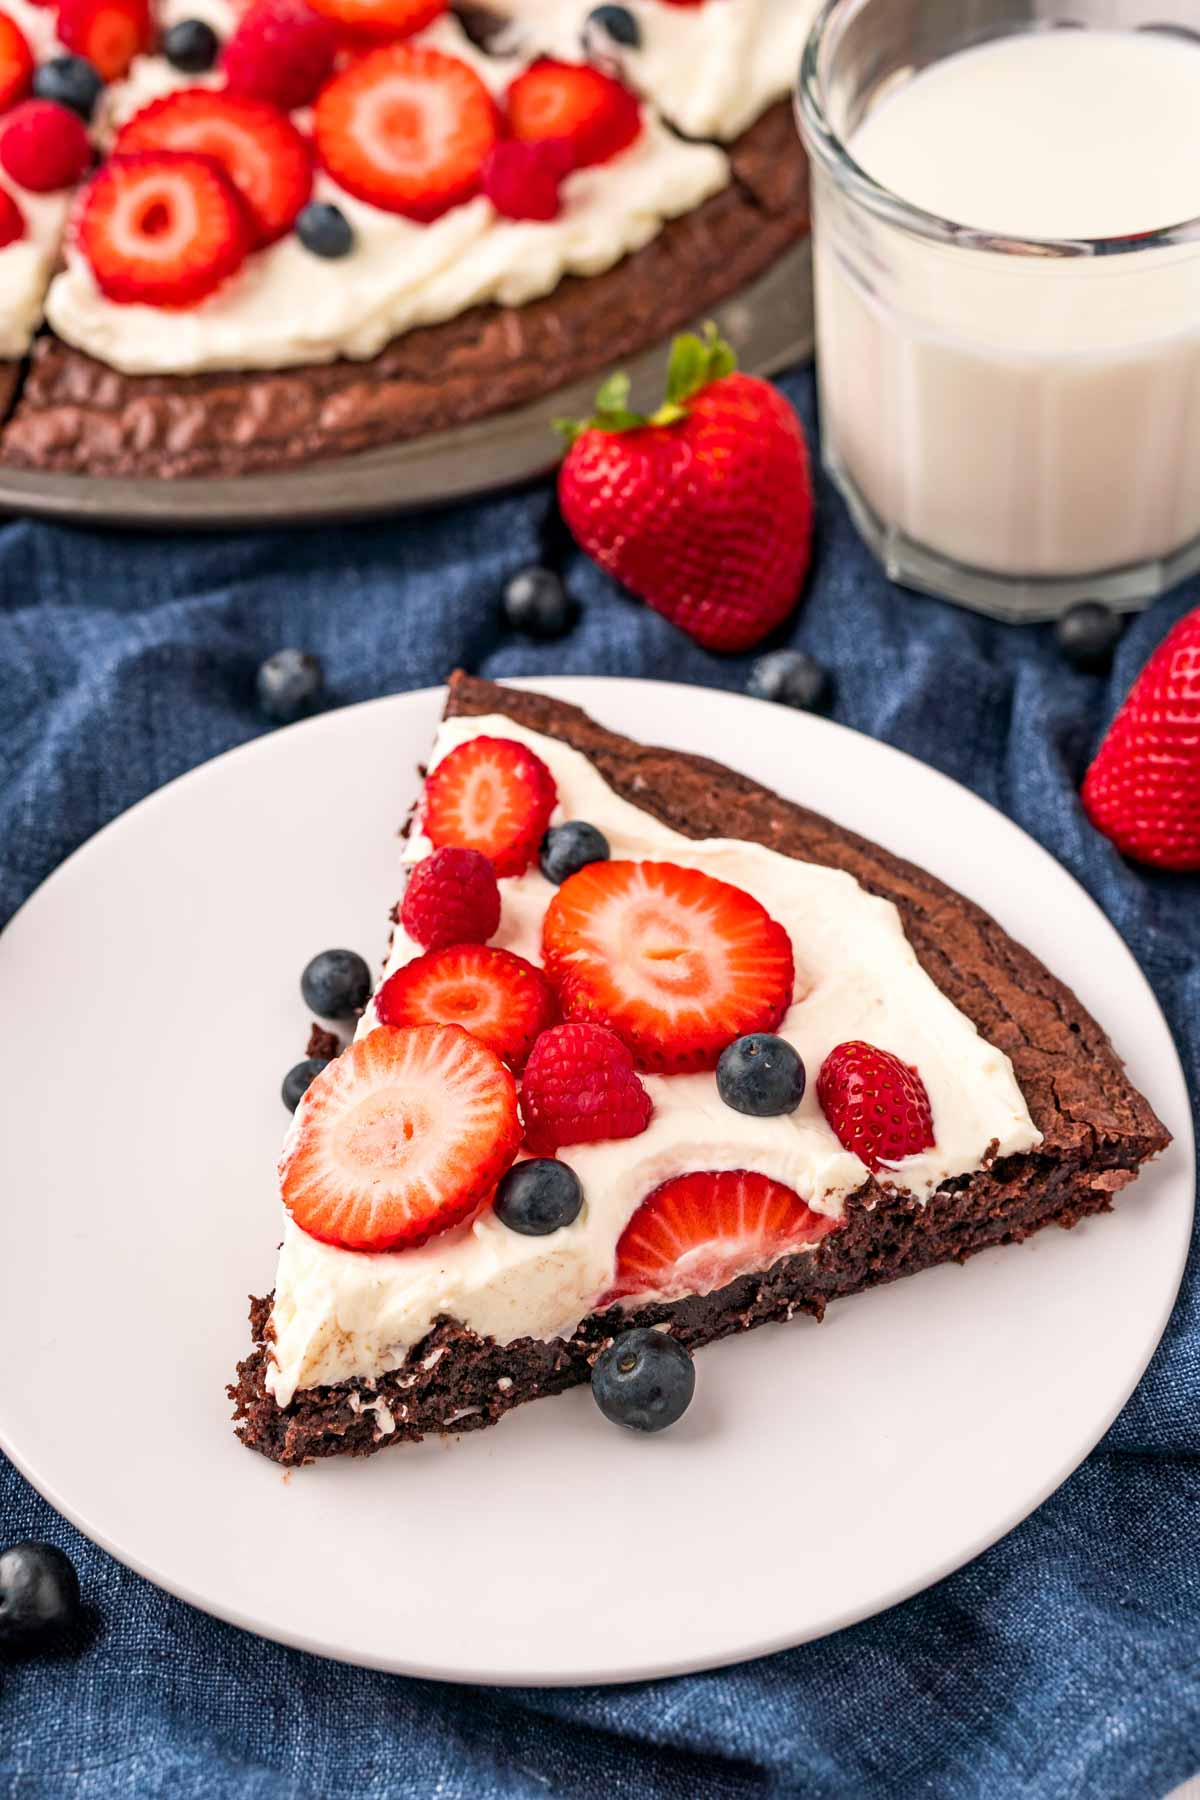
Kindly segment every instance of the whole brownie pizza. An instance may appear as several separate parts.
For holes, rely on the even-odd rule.
[[[203,476],[273,469],[419,436],[525,403],[656,342],[758,276],[808,229],[806,169],[787,98],[813,8],[809,0],[632,0],[629,5],[590,5],[587,0],[499,0],[455,14],[435,0],[63,0],[4,0],[0,15],[0,461],[10,467],[103,475]]]

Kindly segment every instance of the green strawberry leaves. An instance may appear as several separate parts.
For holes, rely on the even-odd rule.
[[[675,337],[668,362],[665,402],[652,414],[638,413],[630,408],[631,380],[621,371],[607,377],[597,392],[593,416],[585,420],[554,419],[553,427],[570,446],[588,429],[619,433],[651,426],[666,427],[687,416],[687,402],[712,382],[732,373],[737,367],[736,352],[720,336],[714,323],[707,323],[702,334],[686,333]]]

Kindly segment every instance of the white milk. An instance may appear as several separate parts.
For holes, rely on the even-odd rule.
[[[1113,571],[1170,557],[1200,537],[1200,246],[1186,245],[1086,258],[1034,257],[935,243],[874,219],[822,175],[817,190],[818,345],[826,455],[889,531],[970,569],[1017,577],[1066,577]],[[877,181],[911,204],[993,236],[1086,239],[1142,233],[1200,216],[1200,45],[1158,33],[1077,29],[1025,33],[950,55],[886,94],[850,138],[850,155]]]

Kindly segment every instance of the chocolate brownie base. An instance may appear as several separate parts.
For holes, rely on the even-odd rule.
[[[703,1298],[591,1316],[569,1340],[496,1344],[445,1318],[411,1354],[404,1368],[371,1384],[353,1382],[304,1391],[281,1411],[265,1390],[270,1302],[252,1303],[254,1347],[230,1392],[242,1441],[280,1462],[297,1463],[332,1454],[363,1454],[431,1432],[462,1431],[491,1424],[514,1405],[585,1381],[593,1358],[617,1329],[633,1324],[664,1324],[692,1348],[802,1311],[820,1317],[829,1300],[1001,1243],[1017,1241],[1048,1224],[1071,1225],[1101,1210],[1170,1139],[1149,1105],[1129,1082],[1106,1036],[1070,991],[979,908],[920,869],[714,762],[639,745],[602,729],[574,707],[460,675],[452,678],[448,715],[502,714],[572,745],[590,758],[614,790],[687,836],[724,835],[731,816],[739,820],[739,835],[801,859],[841,868],[898,906],[915,952],[934,980],[987,1037],[1008,1053],[1044,1143],[1033,1152],[996,1161],[976,1175],[946,1182],[924,1206],[872,1179],[848,1201],[845,1225],[814,1249]]]
[[[525,404],[649,346],[755,279],[808,229],[807,168],[787,102],[770,109],[730,150],[735,180],[698,208],[666,225],[648,245],[600,276],[566,279],[549,295],[522,308],[482,305],[450,321],[405,333],[368,362],[339,361],[264,372],[214,372],[188,376],[124,375],[49,335],[37,341],[20,401],[0,439],[0,462],[45,471],[128,477],[230,476],[292,467],[320,457],[341,456],[436,432]]]

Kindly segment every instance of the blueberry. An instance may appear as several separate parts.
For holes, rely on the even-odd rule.
[[[1092,673],[1105,673],[1111,666],[1114,651],[1126,625],[1123,616],[1097,602],[1083,602],[1074,606],[1057,620],[1055,635],[1060,652],[1078,669]]]
[[[301,242],[312,254],[325,259],[335,259],[347,256],[354,246],[354,232],[344,213],[333,203],[314,201],[304,207],[296,220],[296,230]]]
[[[753,1033],[739,1038],[725,1048],[719,1059],[716,1074],[717,1091],[726,1105],[743,1114],[761,1117],[771,1117],[794,1112],[803,1098],[806,1085],[806,1069],[797,1051],[783,1038],[768,1033]]]
[[[291,723],[311,713],[320,702],[324,689],[324,671],[320,661],[314,654],[293,648],[285,648],[268,657],[259,667],[256,678],[257,696],[261,711],[278,723]]]
[[[64,54],[52,58],[38,66],[33,76],[32,91],[36,97],[61,104],[78,114],[85,122],[90,120],[104,84],[102,77],[90,61],[80,56]]]
[[[294,1065],[285,1076],[281,1089],[283,1102],[290,1112],[294,1112],[312,1081],[328,1064],[328,1058],[310,1057]]]
[[[596,827],[584,821],[573,820],[549,829],[543,838],[539,854],[540,867],[547,880],[559,885],[586,865],[610,859],[611,852],[608,840]]]
[[[549,640],[560,637],[570,630],[575,618],[575,608],[560,579],[553,571],[539,566],[528,566],[512,576],[503,590],[503,607],[507,621],[513,629],[538,639]]]
[[[79,1580],[71,1560],[52,1544],[25,1541],[12,1545],[0,1554],[0,1645],[31,1649],[76,1624],[80,1614]]]
[[[371,992],[371,975],[366,961],[355,952],[344,949],[329,949],[315,956],[304,969],[301,979],[301,992],[307,1006],[323,1018],[350,1018],[364,1009]]]
[[[612,1422],[640,1432],[657,1432],[673,1424],[682,1416],[693,1398],[696,1374],[690,1353],[671,1336],[653,1329],[637,1329],[624,1332],[596,1359],[591,1378],[592,1395],[603,1414]]]
[[[626,7],[616,4],[603,4],[593,9],[584,20],[582,41],[585,53],[597,47],[595,40],[599,37],[601,50],[604,40],[626,48],[636,48],[641,42],[641,33],[637,20]]]
[[[748,692],[755,697],[805,710],[815,709],[828,697],[831,685],[829,671],[814,658],[799,650],[784,649],[767,653],[756,661],[751,670],[748,685]]]
[[[199,74],[211,70],[217,60],[219,45],[217,34],[209,24],[200,19],[193,18],[183,20],[170,27],[162,38],[162,50],[168,61],[184,73]]]
[[[583,1189],[576,1174],[566,1164],[550,1158],[539,1158],[520,1162],[513,1166],[499,1184],[493,1208],[504,1225],[522,1235],[538,1236],[547,1235],[569,1225],[578,1217],[583,1201]]]

